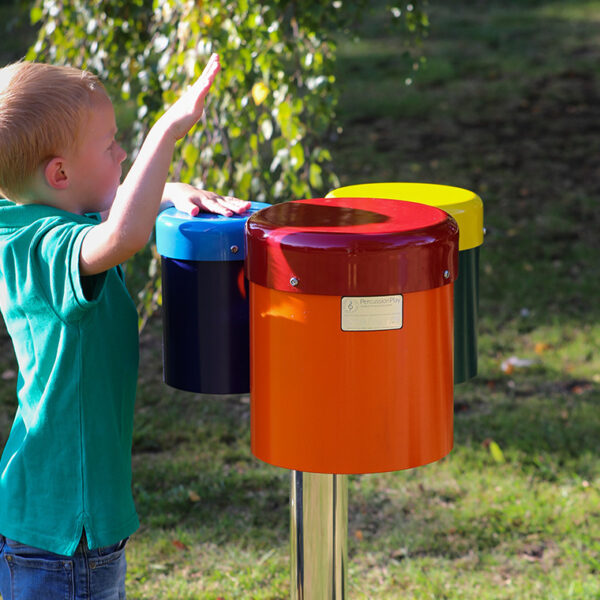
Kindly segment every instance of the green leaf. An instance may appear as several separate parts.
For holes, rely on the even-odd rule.
[[[289,103],[283,100],[279,105],[275,112],[276,119],[279,125],[284,136],[288,139],[292,139],[293,134],[292,110]]]
[[[42,9],[38,6],[36,5],[31,9],[30,14],[30,18],[31,24],[35,24],[39,22],[42,18],[43,17],[43,13]]]
[[[241,172],[241,170],[236,173],[236,184],[235,195],[241,198],[248,198],[250,195],[250,187],[252,180],[252,173],[249,171]]]
[[[198,149],[193,143],[188,143],[183,146],[182,155],[187,165],[191,168],[195,166],[197,162],[200,153]]]
[[[251,134],[249,140],[249,146],[255,154],[258,150],[258,136],[255,134]]]
[[[322,172],[321,167],[317,164],[314,163],[310,165],[309,174],[309,183],[313,189],[320,189],[323,187]]]
[[[303,146],[299,143],[297,143],[292,146],[290,150],[291,160],[291,164],[294,169],[299,170],[303,167],[305,160],[305,156]]]

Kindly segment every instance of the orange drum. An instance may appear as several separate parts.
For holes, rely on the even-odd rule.
[[[251,216],[246,225],[247,257],[246,265],[250,286],[251,440],[253,454],[268,463],[293,470],[326,473],[367,473],[411,468],[441,459],[453,446],[453,283],[458,271],[458,229],[455,221],[441,209],[420,204],[382,199],[331,198],[293,201],[263,209]]]

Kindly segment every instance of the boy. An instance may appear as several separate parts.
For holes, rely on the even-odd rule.
[[[71,598],[125,598],[125,540],[139,525],[131,493],[131,437],[138,362],[137,313],[124,285],[119,265],[143,248],[149,239],[160,204],[170,202],[193,215],[202,207],[225,215],[244,212],[250,204],[178,184],[165,184],[176,140],[182,138],[201,117],[205,98],[220,68],[218,55],[212,55],[200,78],[153,126],[121,186],[121,164],[127,155],[115,140],[116,128],[113,107],[101,83],[93,75],[72,68],[22,62],[0,70],[0,192],[11,200],[0,200],[0,308],[12,339],[19,367],[17,414],[0,461],[0,592],[4,600]]]

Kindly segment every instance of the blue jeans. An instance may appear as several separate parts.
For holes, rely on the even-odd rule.
[[[89,550],[83,539],[73,556],[63,556],[22,544],[0,535],[0,593],[3,600],[124,600],[126,568],[125,550],[126,540],[110,546]]]

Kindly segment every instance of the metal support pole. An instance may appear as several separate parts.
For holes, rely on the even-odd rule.
[[[347,475],[325,474],[291,471],[290,508],[291,512],[290,535],[291,549],[291,600],[346,600],[347,583],[348,492]]]

